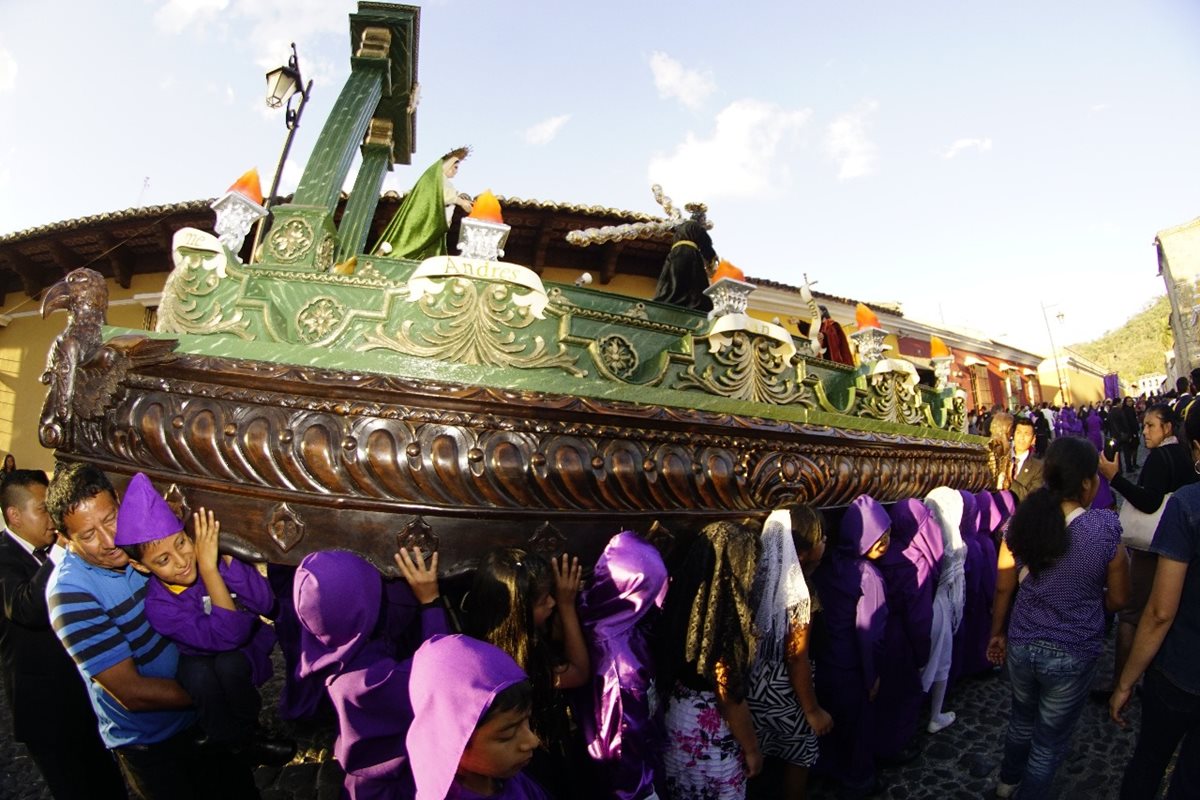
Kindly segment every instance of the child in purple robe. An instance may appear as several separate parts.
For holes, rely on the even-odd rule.
[[[831,734],[821,739],[821,770],[830,772],[841,784],[842,796],[867,796],[880,790],[873,750],[874,702],[880,687],[880,671],[884,657],[884,634],[888,617],[884,579],[875,564],[889,549],[891,521],[883,507],[871,497],[862,494],[853,501],[842,519],[839,538],[832,561],[817,574],[827,634],[826,648],[819,655],[818,691],[823,705],[836,720]]]
[[[919,753],[915,739],[923,698],[920,670],[929,661],[934,597],[943,546],[941,531],[928,509],[917,499],[907,499],[894,503],[889,513],[892,523],[890,547],[877,564],[885,582],[888,616],[884,636],[884,648],[888,656],[881,669],[879,694],[876,700],[875,753],[882,762],[905,763]]]
[[[303,559],[294,579],[294,603],[301,626],[300,675],[322,677],[339,720],[339,732],[332,751],[345,772],[344,795],[352,800],[406,800],[414,795],[413,781],[404,739],[413,717],[408,692],[411,660],[398,660],[393,640],[376,630],[384,603],[384,582],[375,567],[356,555],[342,550],[312,553]],[[449,631],[437,584],[437,553],[426,566],[418,548],[413,556],[403,549],[396,556],[397,564],[420,604],[421,630],[426,637]]]
[[[486,797],[495,800],[544,800],[547,796],[535,781],[522,773],[540,742],[531,729],[532,687],[526,675],[509,655],[492,645],[461,635],[435,636],[421,646],[413,658],[410,686],[413,721],[406,738],[415,780],[417,800],[473,800]]]
[[[581,594],[580,616],[589,646],[593,681],[572,694],[573,709],[595,768],[592,774],[596,797],[641,800],[655,796],[655,781],[662,738],[649,637],[649,623],[654,620],[665,599],[668,583],[668,572],[657,549],[630,530],[614,535],[596,563],[590,587]]]
[[[964,508],[970,508],[969,496],[976,508],[973,525],[967,522],[968,512],[964,512],[963,535],[968,545],[968,559],[965,567],[966,587],[963,620],[956,641],[957,648],[955,653],[957,670],[952,669],[952,678],[991,674],[994,670],[986,654],[991,628],[992,606],[997,580],[997,552],[993,533],[1000,525],[1000,508],[989,491],[982,491],[975,495],[964,494]]]
[[[952,658],[954,635],[961,626],[965,597],[964,567],[967,555],[967,547],[963,541],[960,528],[964,505],[963,496],[956,490],[943,486],[931,491],[924,500],[942,531],[943,553],[934,600],[930,658],[922,671],[922,688],[930,693],[931,703],[930,717],[927,729],[930,733],[936,733],[954,723],[956,714],[943,711]]]
[[[991,669],[986,660],[987,637],[990,632],[990,613],[992,592],[985,593],[985,585],[994,587],[994,581],[989,583],[986,578],[988,572],[996,570],[994,553],[989,562],[979,537],[980,510],[975,495],[967,490],[959,490],[963,500],[963,513],[960,523],[960,534],[967,551],[964,566],[964,602],[962,623],[955,633],[951,667],[949,678],[950,684],[955,684],[963,677],[973,674],[967,666],[971,664],[980,669]],[[976,645],[982,648],[980,654],[974,654],[971,648]],[[981,630],[983,638],[981,642],[976,640]],[[976,639],[972,639],[971,631],[977,631]],[[985,662],[981,668],[980,661]]]
[[[258,689],[272,674],[270,654],[275,642],[274,630],[260,618],[275,615],[275,601],[269,585],[254,567],[218,552],[220,522],[202,508],[194,517],[194,536],[189,534],[144,473],[134,474],[119,508],[114,543],[125,551],[135,569],[154,578],[146,584],[145,613],[148,622],[157,632],[176,643],[180,652],[177,679],[194,700],[203,729],[211,741],[231,747],[259,763],[288,761],[294,752],[294,744],[258,735],[258,716],[262,703]]]

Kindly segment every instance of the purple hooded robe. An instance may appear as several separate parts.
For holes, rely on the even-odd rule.
[[[527,676],[510,656],[492,645],[463,635],[433,636],[422,645],[412,659],[411,690],[413,720],[407,736],[408,751],[411,756],[418,800],[472,800],[478,796],[456,784],[454,780],[463,753],[472,735],[499,693],[517,683],[528,680]],[[537,783],[521,773],[505,781],[499,791],[491,796],[492,800],[545,800],[546,796]]]
[[[964,569],[965,590],[962,622],[954,637],[953,650],[949,680],[951,685],[970,673],[967,669],[970,651],[974,644],[970,631],[976,630],[983,620],[990,630],[991,618],[990,614],[991,596],[983,598],[983,589],[988,568],[986,555],[979,540],[979,510],[975,494],[965,490],[958,490],[963,500],[963,512],[959,528],[966,550]],[[995,561],[993,557],[991,570],[995,569]],[[986,652],[986,638],[982,646]]]
[[[595,796],[625,800],[639,800],[653,795],[658,758],[664,744],[653,697],[653,665],[645,621],[653,619],[665,600],[669,574],[657,549],[631,531],[615,534],[597,561],[590,586],[582,593],[579,614],[588,643],[593,674],[592,683],[572,692],[572,704],[590,756],[597,768],[593,773]]]
[[[884,655],[884,633],[888,618],[885,583],[879,569],[864,556],[891,526],[891,520],[881,505],[867,495],[861,495],[853,501],[842,519],[837,546],[830,563],[815,574],[826,627],[825,646],[817,659],[817,686],[821,704],[835,719],[834,731],[820,739],[819,767],[847,785],[871,784],[875,778],[873,749],[874,705],[868,697],[876,682]]]
[[[941,530],[924,504],[915,498],[894,503],[889,513],[892,523],[891,544],[878,563],[886,587],[887,623],[884,634],[884,647],[887,657],[880,670],[880,688],[875,703],[874,753],[885,758],[897,756],[916,733],[923,700],[920,669],[929,660],[934,596],[943,547]]]
[[[324,679],[340,724],[333,753],[345,771],[344,791],[351,800],[388,800],[414,797],[414,787],[404,740],[413,716],[408,689],[411,660],[397,661],[393,642],[386,636],[373,637],[381,612],[384,593],[381,576],[373,566],[355,554],[337,550],[310,554],[302,561],[294,579],[294,603],[301,626],[300,676],[319,675]],[[445,612],[439,607],[422,610],[422,630],[427,635],[447,632]]]
[[[972,497],[976,506],[974,533],[967,523],[967,510],[964,511],[963,536],[968,545],[968,557],[966,565],[966,588],[963,621],[956,639],[955,661],[952,667],[951,679],[988,673],[994,668],[986,656],[992,621],[992,609],[997,580],[997,552],[993,532],[1001,525],[1001,514],[999,506],[990,492],[983,491]],[[964,504],[968,510],[970,505],[964,496]]]
[[[276,640],[273,628],[262,623],[260,616],[273,617],[277,606],[269,585],[254,567],[234,558],[228,565],[222,556],[218,562],[218,570],[228,589],[235,597],[236,612],[206,604],[207,590],[200,579],[176,595],[156,578],[148,580],[145,601],[146,618],[154,629],[177,644],[181,653],[189,655],[213,655],[220,652],[239,650],[245,655],[251,666],[251,680],[255,686],[261,686],[272,674],[270,655]]]

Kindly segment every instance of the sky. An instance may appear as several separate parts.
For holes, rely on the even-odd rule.
[[[460,191],[660,213],[649,187],[658,182],[679,207],[692,200],[707,203],[716,250],[751,276],[798,285],[806,273],[820,291],[861,300],[900,303],[907,317],[980,333],[1033,352],[1093,338],[1118,325],[1164,291],[1153,245],[1156,232],[1200,217],[1200,3],[1188,0],[1026,2],[813,0],[771,3],[530,2],[492,3],[439,0],[421,7],[416,154],[389,174],[384,188],[404,192],[440,154],[465,143],[474,149],[455,181]],[[348,2],[341,0],[113,0],[109,2],[0,0],[0,234],[90,214],[217,196],[250,166],[269,184],[285,134],[283,112],[266,108],[264,72],[285,62],[294,40],[304,77],[315,82],[280,188],[290,193],[349,70]]]

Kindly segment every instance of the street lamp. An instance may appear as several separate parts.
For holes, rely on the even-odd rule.
[[[1051,328],[1049,324],[1047,312],[1048,308],[1056,307],[1057,304],[1050,304],[1048,307],[1045,303],[1041,303],[1043,314],[1054,359],[1061,399],[1064,404],[1069,404],[1059,359],[1059,354],[1054,344]],[[1056,317],[1060,324],[1063,322],[1065,315],[1060,310]]]
[[[266,105],[271,108],[286,107],[285,122],[288,131],[271,185],[263,206],[268,209],[272,205],[302,112],[311,94],[312,80],[305,85],[301,75],[296,46],[291,43],[292,54],[287,64],[266,73],[267,88]],[[258,222],[250,256],[250,263],[257,261],[257,252],[265,231],[266,217]],[[298,102],[292,103],[298,97]]]

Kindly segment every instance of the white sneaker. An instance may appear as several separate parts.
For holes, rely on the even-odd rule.
[[[956,717],[955,712],[947,712],[930,718],[927,727],[927,731],[932,734],[935,734],[955,723]]]
[[[1020,784],[1009,784],[1001,782],[998,782],[995,791],[995,796],[998,798],[1009,798],[1013,797],[1019,785]]]

